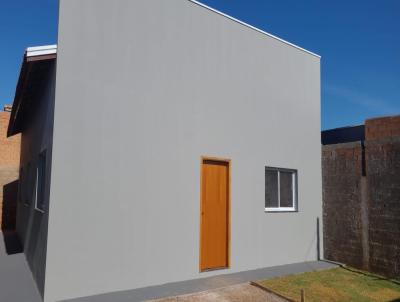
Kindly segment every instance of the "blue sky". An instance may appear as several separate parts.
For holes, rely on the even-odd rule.
[[[322,113],[322,129],[326,129],[362,123],[366,118],[385,115],[400,114],[400,0],[382,0],[322,1],[318,0],[308,1],[282,0],[278,1],[256,0],[202,0],[203,3],[309,50],[321,55]],[[0,106],[12,102],[23,52],[26,47],[56,43],[57,28],[57,0],[14,0],[0,2]]]

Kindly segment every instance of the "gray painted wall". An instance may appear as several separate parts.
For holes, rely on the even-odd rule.
[[[52,149],[54,105],[55,79],[55,63],[53,63],[48,77],[47,84],[43,91],[42,98],[36,102],[31,117],[29,124],[22,133],[21,140],[21,154],[20,167],[24,170],[20,185],[19,195],[17,207],[17,231],[23,245],[26,258],[39,291],[43,297],[44,290],[46,259],[47,236],[48,220],[48,210],[44,213],[35,210],[35,203],[36,171],[39,155],[42,151],[46,150],[46,167],[45,203],[48,204],[50,188],[51,163]],[[28,174],[28,164],[30,167]],[[24,192],[28,192],[25,196]]]
[[[319,58],[235,22],[186,0],[153,1],[60,0],[57,79],[52,176],[46,279],[45,301],[52,301],[251,269],[316,259],[316,220],[321,214],[320,83],[320,62]],[[202,155],[230,158],[232,162],[231,239],[231,269],[199,274],[200,159]],[[298,169],[299,213],[264,213],[264,169],[265,165]]]

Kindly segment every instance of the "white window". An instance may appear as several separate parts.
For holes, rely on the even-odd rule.
[[[271,167],[265,167],[265,210],[270,212],[281,211],[297,211],[297,171],[292,169],[275,168]]]
[[[40,154],[39,154],[36,172],[36,179],[35,184],[36,182],[35,199],[35,209],[41,212],[45,212],[46,207],[45,206],[45,182],[46,172],[45,174],[46,168],[46,155],[45,151]]]

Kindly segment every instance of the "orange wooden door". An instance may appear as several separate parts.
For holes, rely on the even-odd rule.
[[[202,164],[201,195],[201,228],[200,257],[200,271],[222,268],[229,267],[229,177],[229,162],[214,160],[203,160]]]

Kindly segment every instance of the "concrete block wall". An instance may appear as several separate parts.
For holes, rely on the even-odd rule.
[[[369,237],[370,269],[375,272],[395,277],[400,277],[400,170],[400,135],[395,139],[385,139],[369,141],[366,142],[366,154],[368,183],[369,209]]]
[[[16,205],[18,189],[19,166],[20,160],[20,135],[12,136],[14,137],[7,138],[7,130],[10,117],[10,112],[2,111],[0,114],[0,224],[2,230],[14,229],[15,225]]]
[[[323,187],[323,213],[324,235],[324,254],[325,258],[346,263],[354,267],[362,268],[362,253],[361,218],[361,197],[359,193],[360,187],[362,160],[362,149],[360,141],[354,143],[348,143],[324,146],[322,153]]]
[[[323,198],[324,230],[324,254],[326,259],[342,262],[354,267],[367,270],[394,278],[400,278],[400,124],[400,116],[373,119],[365,121],[365,141],[351,143],[322,146]],[[365,176],[363,176],[363,164],[365,168]],[[364,144],[364,157],[363,155],[362,144]]]

